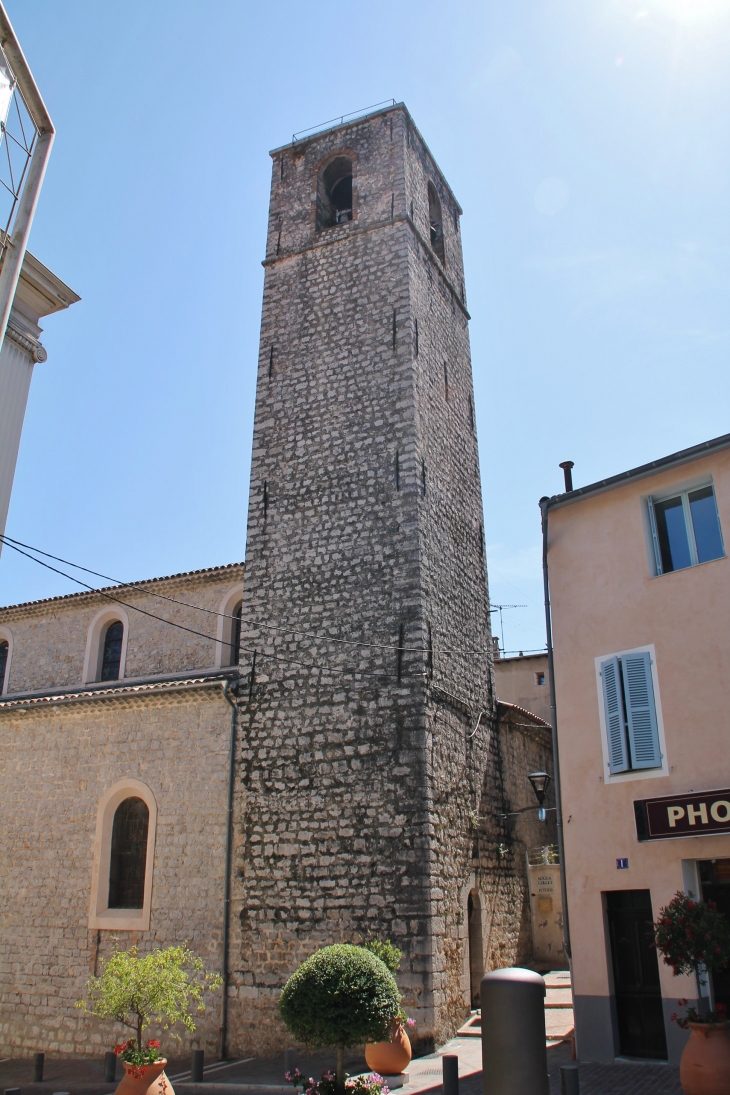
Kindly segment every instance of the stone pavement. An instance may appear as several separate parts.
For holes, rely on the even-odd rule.
[[[189,1083],[189,1060],[171,1060],[168,1073],[174,1083],[176,1095],[283,1095],[294,1090],[283,1084],[284,1061],[280,1058],[271,1060],[252,1059],[226,1062],[212,1062],[205,1067],[206,1083],[199,1085]],[[102,1060],[46,1060],[45,1077],[43,1084],[32,1084],[32,1060],[0,1061],[0,1092],[9,1087],[21,1087],[21,1095],[52,1095],[61,1091],[76,1095],[111,1095],[117,1085],[104,1085]],[[580,1095],[682,1095],[677,1069],[666,1065],[622,1061],[609,1065],[579,1063]],[[403,1095],[441,1095],[442,1054],[455,1052],[459,1057],[460,1095],[482,1095],[481,1044],[479,1039],[453,1039],[433,1054],[413,1061],[409,1067],[409,1084],[401,1089]],[[570,1064],[570,1046],[566,1043],[548,1049],[548,1068],[551,1082],[550,1095],[560,1095],[560,1064]],[[318,1054],[310,1057],[300,1056],[298,1065],[304,1073],[318,1077],[325,1068],[334,1066],[332,1055]],[[364,1060],[354,1054],[347,1058],[346,1067],[351,1074],[366,1070]]]

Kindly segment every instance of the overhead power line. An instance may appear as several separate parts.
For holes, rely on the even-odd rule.
[[[404,652],[413,652],[427,654],[458,654],[466,656],[480,656],[491,652],[485,649],[470,650],[455,648],[394,646],[390,644],[377,643],[351,640],[299,630],[293,627],[283,627],[261,620],[258,625],[264,629],[325,642],[356,647],[391,651],[398,649]],[[128,583],[64,559],[30,545],[2,535],[1,540],[17,551],[23,548],[86,573],[99,577],[117,586],[130,587]],[[233,615],[190,603],[147,589],[145,593],[163,600],[222,618],[238,621]],[[69,574],[64,576],[89,590],[104,595],[103,591],[79,581]],[[496,606],[492,611],[506,607],[527,607],[525,606]],[[44,565],[40,559],[34,559],[39,565]],[[218,641],[215,637],[204,636]],[[249,622],[242,620],[242,624]],[[203,633],[194,631],[198,635]]]

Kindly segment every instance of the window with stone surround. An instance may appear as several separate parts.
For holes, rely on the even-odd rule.
[[[101,609],[90,622],[87,634],[87,642],[83,673],[83,683],[119,680],[125,677],[127,645],[128,641],[129,625],[127,614],[119,605],[112,608]]]
[[[10,665],[11,645],[11,637],[3,628],[0,632],[0,696],[8,691],[7,686]]]
[[[238,665],[241,639],[242,597],[242,586],[240,582],[235,586],[228,590],[219,605],[217,644],[216,659],[216,668]]]
[[[121,655],[124,636],[124,624],[119,620],[115,620],[107,625],[104,636],[101,671],[99,677],[100,681],[118,680],[120,676]]]
[[[149,930],[157,807],[152,790],[138,780],[126,779],[119,781],[110,788],[99,804],[93,860],[89,928],[117,930]]]
[[[346,223],[353,219],[353,169],[352,160],[346,156],[337,156],[324,166],[319,173],[317,183],[316,206],[316,230],[320,231],[333,226]]]
[[[441,202],[435,187],[429,180],[428,187],[428,197],[429,217],[430,239],[431,245],[441,262],[445,267],[445,256]]]

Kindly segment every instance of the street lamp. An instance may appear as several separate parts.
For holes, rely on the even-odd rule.
[[[528,777],[538,802],[538,818],[542,821],[546,820],[546,811],[544,804],[547,788],[551,779],[550,775],[547,772],[541,771],[530,773]]]

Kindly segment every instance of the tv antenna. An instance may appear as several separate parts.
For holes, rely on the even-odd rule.
[[[499,612],[500,624],[500,630],[502,649],[503,652],[505,648],[503,629],[503,620],[502,611],[508,609],[525,608],[529,606],[523,604],[495,604],[489,610],[490,614],[495,612]]]

